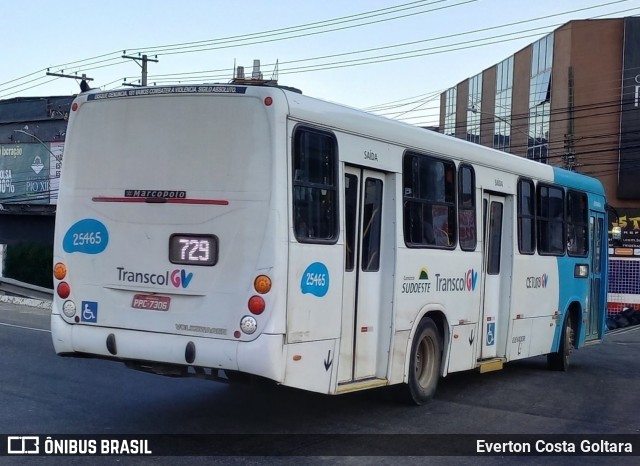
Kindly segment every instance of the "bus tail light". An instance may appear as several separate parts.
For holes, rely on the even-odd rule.
[[[67,273],[67,269],[65,264],[60,262],[59,262],[55,264],[53,272],[54,277],[58,280],[61,280],[65,278]]]
[[[60,298],[64,299],[68,298],[71,292],[70,286],[66,281],[65,283],[64,281],[59,283],[56,289],[57,293]]]
[[[240,323],[240,327],[242,331],[246,334],[252,334],[256,331],[257,327],[257,321],[251,316],[246,315],[242,318]]]
[[[269,292],[272,284],[271,280],[268,276],[264,275],[258,275],[254,281],[254,288],[257,293],[261,294],[265,294]]]
[[[70,318],[74,316],[76,312],[76,306],[74,302],[70,300],[66,300],[68,301],[65,301],[62,308],[65,315]]]
[[[248,304],[248,308],[251,313],[255,315],[260,315],[265,309],[265,302],[263,298],[259,296],[254,295],[249,299]]]

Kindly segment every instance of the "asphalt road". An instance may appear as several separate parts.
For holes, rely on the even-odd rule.
[[[484,374],[473,372],[453,374],[441,380],[434,401],[420,408],[399,404],[387,388],[332,397],[271,385],[226,385],[205,380],[168,378],[129,370],[122,364],[102,360],[62,358],[55,355],[51,341],[48,311],[0,302],[0,433],[15,435],[91,434],[96,435],[143,434],[444,434],[458,435],[517,434],[547,435],[551,434],[640,435],[640,326],[610,333],[604,343],[587,347],[573,353],[571,370],[566,373],[548,371],[543,357],[507,364],[502,371]],[[341,456],[329,447],[326,455],[301,459],[295,456],[280,458],[247,457],[133,458],[91,458],[91,464],[301,464],[423,464],[426,458]],[[428,464],[639,464],[638,457],[495,457],[431,457]],[[21,458],[21,464],[84,464],[88,458]],[[16,458],[0,457],[0,464],[17,464]]]

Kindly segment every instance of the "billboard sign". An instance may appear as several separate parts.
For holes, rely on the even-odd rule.
[[[614,227],[620,227],[621,231],[621,237],[620,244],[613,244],[610,234],[609,251],[609,255],[624,257],[640,257],[640,209],[622,208],[615,208],[619,217],[610,220],[609,231]]]
[[[0,144],[0,204],[56,204],[57,196],[64,143],[18,143],[16,144]]]

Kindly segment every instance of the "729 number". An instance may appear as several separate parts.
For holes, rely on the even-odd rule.
[[[169,256],[170,262],[177,264],[208,266],[216,265],[218,255],[217,250],[218,238],[214,235],[178,234],[174,234],[170,236],[169,245]]]

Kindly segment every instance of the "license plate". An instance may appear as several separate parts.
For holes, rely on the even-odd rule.
[[[132,303],[132,307],[136,309],[140,309],[158,311],[168,311],[170,304],[170,297],[166,296],[150,295],[140,294],[136,294],[133,298]]]

